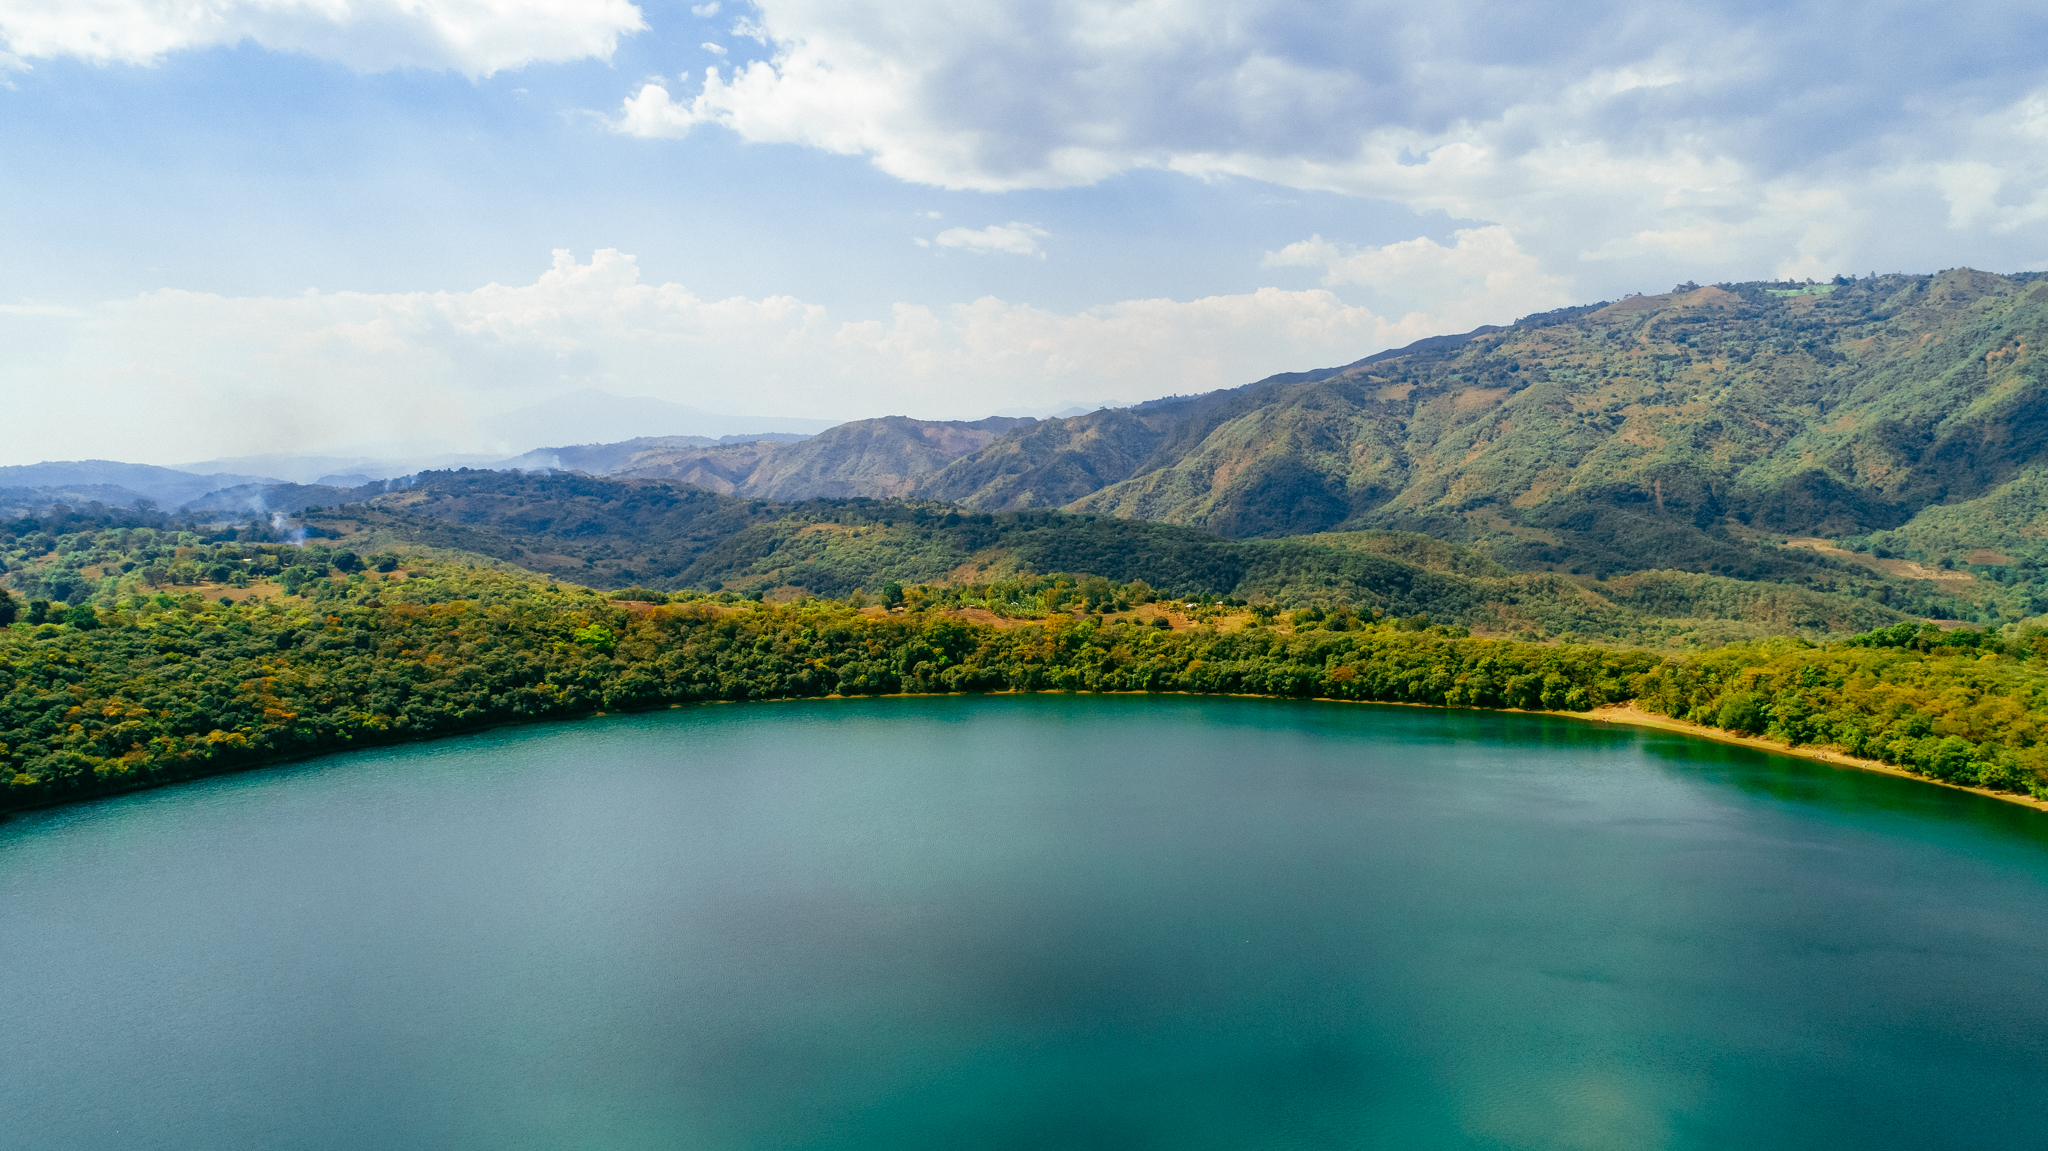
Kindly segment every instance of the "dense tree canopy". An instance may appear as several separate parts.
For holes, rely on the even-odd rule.
[[[460,565],[416,565],[386,574],[332,567],[307,574],[297,596],[227,602],[164,590],[0,630],[0,803],[13,807],[97,794],[377,741],[420,738],[507,722],[704,701],[852,694],[1060,690],[1248,693],[1457,706],[1579,710],[1632,699],[1665,714],[1801,743],[1830,742],[1951,781],[2042,792],[2048,640],[1903,626],[1825,648],[1785,639],[1679,660],[1635,650],[1471,637],[1463,628],[1346,609],[1246,609],[1208,597],[1175,603],[1171,627],[1145,585],[1038,576],[977,589],[1010,615],[957,606],[956,592],[908,587],[895,611],[815,598],[784,605],[725,595],[677,595],[667,605],[607,598],[587,589]]]

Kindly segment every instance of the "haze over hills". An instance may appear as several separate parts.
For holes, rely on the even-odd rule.
[[[171,509],[216,490],[234,485],[275,482],[265,476],[218,472],[202,475],[179,469],[103,460],[84,460],[0,467],[0,489],[24,489],[11,498],[18,501],[39,488],[51,499],[61,498],[113,500],[124,506],[136,499],[147,499]]]
[[[957,458],[985,447],[1005,432],[1037,422],[1026,417],[992,417],[977,421],[929,421],[892,416],[839,424],[813,436],[733,437],[723,444],[696,437],[652,437],[616,444],[540,450],[501,465],[509,467],[545,466],[602,475],[671,479],[727,494],[772,499],[901,495],[918,478]]]
[[[494,462],[498,457],[490,454],[448,453],[432,456],[395,458],[359,456],[304,455],[288,453],[272,453],[260,455],[227,458],[173,465],[176,470],[201,474],[225,472],[272,478],[273,482],[301,484],[319,484],[354,478],[358,483],[407,475],[426,470],[486,465]]]
[[[585,388],[484,420],[484,429],[510,444],[585,443],[613,442],[648,436],[693,436],[715,439],[771,433],[812,434],[832,426],[835,421],[793,417],[729,415],[647,397],[620,396],[594,388]]]
[[[492,462],[488,466],[495,470],[555,470],[584,472],[599,475],[620,473],[645,460],[663,461],[683,454],[732,445],[749,445],[763,441],[781,444],[794,443],[810,438],[808,433],[762,433],[757,435],[739,435],[716,438],[701,436],[655,436],[639,437],[615,443],[599,443],[538,448],[517,456]]]

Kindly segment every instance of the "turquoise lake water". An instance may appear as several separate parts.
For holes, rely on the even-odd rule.
[[[493,1149],[2034,1148],[2048,1144],[2048,816],[1963,793],[1657,733],[1547,717],[1246,699],[1029,696],[743,704],[525,728],[226,777],[0,821],[0,1144],[12,1149]]]

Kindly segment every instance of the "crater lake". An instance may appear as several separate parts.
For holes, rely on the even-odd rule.
[[[1236,698],[1028,695],[816,701],[691,707],[371,750],[17,816],[0,823],[0,1099],[7,1146],[30,1151],[424,1148],[505,1149],[2007,1148],[2039,1145],[2048,1073],[2048,818],[1962,792],[1667,734],[1547,716]]]

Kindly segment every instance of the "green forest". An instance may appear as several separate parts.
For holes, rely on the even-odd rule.
[[[1194,529],[1043,510],[991,514],[924,502],[844,499],[785,505],[740,501],[662,483],[466,472],[428,474],[409,493],[410,509],[334,509],[303,514],[304,546],[286,544],[272,525],[172,523],[163,516],[88,507],[0,524],[0,563],[23,598],[111,606],[126,596],[169,587],[234,591],[276,585],[289,592],[315,569],[390,562],[399,554],[544,574],[600,589],[634,586],[786,599],[806,595],[840,598],[892,582],[942,589],[958,606],[986,599],[972,588],[1047,572],[1085,573],[1123,583],[1141,581],[1182,597],[1230,598],[1283,608],[1350,606],[1400,616],[1419,614],[1499,635],[1691,647],[1784,634],[1819,640],[1926,616],[1958,618],[1976,609],[1925,581],[1891,580],[1852,563],[1804,551],[1798,561],[1816,575],[1803,582],[1758,582],[1680,571],[1648,571],[1610,578],[1509,570],[1468,548],[1401,531],[1358,531],[1269,540],[1229,540]]]
[[[525,573],[422,559],[234,543],[175,545],[163,557],[166,585],[103,604],[0,599],[0,806],[21,809],[379,742],[433,737],[497,724],[714,701],[864,694],[1021,691],[1180,691],[1571,711],[1631,700],[1658,713],[1801,744],[1832,743],[1945,781],[2048,795],[2048,734],[2035,719],[2048,686],[2048,634],[1942,629],[1909,621],[1824,645],[1786,637],[1680,657],[1629,648],[1477,637],[1461,626],[1347,606],[1283,609],[1214,595],[1166,601],[1144,581],[1031,575],[955,588],[892,584],[841,599],[753,600],[734,594],[627,589],[611,595]],[[180,563],[252,581],[255,595],[211,597],[168,583]]]

